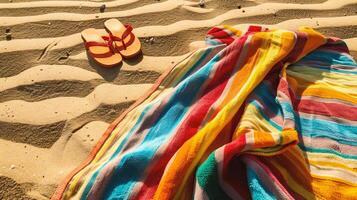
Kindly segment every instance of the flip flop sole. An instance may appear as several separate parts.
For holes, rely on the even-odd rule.
[[[110,56],[105,57],[97,56],[100,55],[104,55],[111,51],[109,47],[103,46],[91,46],[87,48],[87,51],[93,60],[98,64],[104,67],[112,67],[121,63],[122,61],[122,56],[118,53],[112,53],[108,55]],[[85,43],[88,42],[106,43],[106,41],[99,34],[95,29],[87,29],[81,32],[82,39],[83,39]]]
[[[120,64],[121,62],[122,64],[122,56],[118,53],[114,54],[112,55],[114,56],[103,58],[93,57],[92,55],[93,60],[96,61],[97,64],[99,64],[104,67],[109,68],[113,67]],[[121,61],[118,61],[119,60]]]
[[[141,43],[138,37],[136,37],[132,32],[128,37],[124,38],[124,43],[128,43],[132,38],[130,37],[134,37],[134,41],[124,49],[121,49],[117,48],[117,49],[124,58],[130,58],[134,57],[140,53],[141,53]],[[111,33],[115,36],[121,38],[126,29],[126,28],[119,20],[115,19],[110,19],[106,21],[105,21],[104,25],[106,30]],[[116,41],[114,42],[116,46],[117,47],[122,47],[123,45],[121,41]]]
[[[141,44],[140,40],[136,37],[135,36],[134,42],[130,45],[124,50],[121,50],[120,53],[124,58],[130,58],[134,57],[140,53],[141,53]],[[118,45],[120,45],[119,43]]]

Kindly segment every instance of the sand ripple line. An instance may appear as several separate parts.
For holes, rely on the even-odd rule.
[[[19,39],[8,41],[0,41],[0,53],[17,51],[32,50],[40,50],[44,48],[55,41],[56,45],[48,51],[72,47],[81,44],[82,40],[79,33],[70,35],[61,37],[47,38]],[[148,26],[136,28],[134,31],[137,36],[142,37],[160,36],[171,35],[180,31],[198,28],[209,27],[216,26],[229,19],[234,19],[234,12],[228,12],[224,14],[208,20],[187,20],[181,21],[165,26]],[[305,26],[307,25],[313,28],[336,27],[357,25],[357,15],[352,16],[333,17],[317,18],[306,18],[287,20],[274,25],[262,25],[266,27],[277,27],[282,28],[295,29],[301,26]],[[242,24],[236,27],[246,27],[248,24]]]
[[[91,14],[62,13],[51,13],[40,15],[29,16],[11,17],[0,17],[0,26],[7,26],[25,23],[52,20],[81,21],[94,20],[92,19],[102,18],[125,17],[149,13],[154,13],[172,10],[179,7],[192,5],[192,2],[186,2],[182,0],[168,0],[168,1],[160,3],[151,4],[129,10],[121,11],[110,12]],[[290,9],[301,10],[317,10],[321,11],[341,8],[344,6],[357,3],[356,0],[330,0],[319,4],[299,4],[277,3],[266,3],[255,6],[245,8],[246,13],[242,13],[240,9],[234,9],[227,12],[221,15],[216,17],[216,20],[239,18],[240,17],[248,17],[260,15],[272,14],[280,10]],[[198,9],[187,9],[193,12]]]
[[[33,22],[37,22],[51,20],[79,21],[84,21],[96,19],[118,17],[126,17],[143,14],[160,12],[169,11],[179,7],[192,5],[192,3],[187,1],[179,0],[168,0],[163,2],[151,4],[146,5],[141,7],[135,8],[129,10],[108,12],[100,13],[88,14],[66,13],[65,12],[61,13],[51,13],[40,15],[29,16],[13,17],[0,17],[0,26],[7,26],[25,23]],[[193,9],[189,11],[194,12],[201,9]]]
[[[98,7],[104,4],[108,7],[116,7],[125,5],[129,4],[140,1],[138,0],[121,0],[119,1],[98,2],[82,1],[34,1],[28,2],[8,3],[0,3],[0,9],[6,9],[27,8],[39,8],[48,7],[46,8],[53,7]]]
[[[163,26],[149,26],[137,28],[135,31],[136,34],[143,37],[162,36],[167,35],[171,35],[180,31],[192,29],[210,27],[218,25],[228,20],[242,18],[237,16],[237,11],[232,12],[230,11],[224,14],[211,19],[205,20],[189,20],[179,21],[169,25]],[[357,24],[357,14],[352,16],[334,17],[310,18],[293,19],[284,21],[274,25],[267,25],[261,24],[262,26],[267,27],[274,27],[294,29],[298,28],[300,26],[306,26],[306,22],[311,28],[333,27],[337,27],[355,25]],[[244,27],[249,24],[240,24]],[[337,24],[334,20],[337,20]],[[316,23],[318,20],[318,24]]]
[[[0,139],[0,163],[2,163],[2,167],[0,167],[0,174],[12,178],[19,183],[30,183],[57,184],[57,181],[61,179],[71,170],[84,160],[94,145],[107,128],[109,124],[102,121],[92,121],[83,126],[82,128],[77,131],[69,138],[61,138],[49,149],[36,147],[28,144],[19,143],[15,143],[11,141]],[[12,164],[15,169],[9,169]],[[74,155],[73,152],[77,152]],[[28,174],[25,177],[24,174]]]
[[[23,85],[27,85],[32,84],[39,82],[51,80],[72,80],[87,81],[95,79],[102,79],[102,77],[96,73],[87,70],[72,66],[66,65],[40,65],[28,69],[14,76],[2,78],[0,78],[0,92],[8,89]]]
[[[130,71],[153,71],[157,72],[162,73],[172,64],[177,63],[184,58],[188,56],[188,54],[183,54],[185,55],[175,56],[162,56],[158,57],[154,56],[148,56],[144,55],[142,60],[138,64],[134,65],[123,62],[123,65],[121,66],[121,70]],[[77,60],[88,60],[88,58],[85,51],[81,53],[73,56],[68,57],[70,58],[68,59]]]
[[[118,85],[105,83],[96,87],[93,92],[84,98],[76,97],[59,97],[36,102],[28,102],[21,100],[14,100],[0,103],[0,121],[9,122],[14,122],[37,125],[41,125],[72,119],[97,108],[101,104],[116,104],[135,100],[145,93],[153,84]]]
[[[357,37],[355,38],[351,38],[343,40],[347,43],[349,50],[353,51],[357,51]]]
[[[49,8],[70,7],[87,7],[98,8],[104,4],[105,4],[106,7],[110,8],[117,7],[134,3],[140,1],[138,0],[123,0],[119,1],[99,2],[77,1],[33,1],[29,2],[11,3],[0,3],[0,9],[14,9],[27,8],[25,9],[32,8]],[[204,9],[199,7],[195,7],[193,6],[198,5],[198,3],[186,1],[184,6],[183,7],[183,8],[193,12],[201,13],[205,13],[213,11],[215,9]]]

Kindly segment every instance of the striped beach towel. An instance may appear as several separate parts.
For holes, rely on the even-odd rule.
[[[194,52],[163,74],[151,90],[114,121],[97,144],[86,161],[69,175],[53,195],[52,199],[88,199],[92,200],[111,199],[306,199],[357,199],[357,65],[350,55],[347,47],[342,40],[324,36],[311,28],[303,27],[297,31],[281,30],[270,30],[256,26],[251,26],[244,32],[227,26],[213,27],[206,36],[207,47]]]

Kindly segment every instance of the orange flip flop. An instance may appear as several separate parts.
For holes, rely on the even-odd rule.
[[[122,56],[117,52],[115,50],[113,46],[113,42],[109,36],[101,36],[96,29],[92,28],[88,28],[81,32],[82,39],[84,40],[86,49],[97,63],[105,67],[112,67],[122,62]]]
[[[133,28],[129,25],[123,25],[119,20],[115,19],[110,19],[106,21],[105,21],[104,25],[111,38],[114,42],[116,48],[124,58],[130,58],[135,56],[141,52],[141,45],[140,41],[132,32]]]

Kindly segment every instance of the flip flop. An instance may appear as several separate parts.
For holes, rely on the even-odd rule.
[[[110,38],[109,36],[101,36],[96,29],[92,28],[82,30],[81,34],[82,38],[84,41],[86,49],[97,63],[105,67],[112,67],[122,62],[122,56],[117,52],[115,50],[113,46],[113,42]]]
[[[141,45],[140,41],[132,32],[133,28],[129,25],[123,25],[119,20],[115,19],[110,19],[106,21],[105,21],[104,25],[111,38],[114,42],[116,48],[124,58],[129,58],[134,57],[141,52]]]

